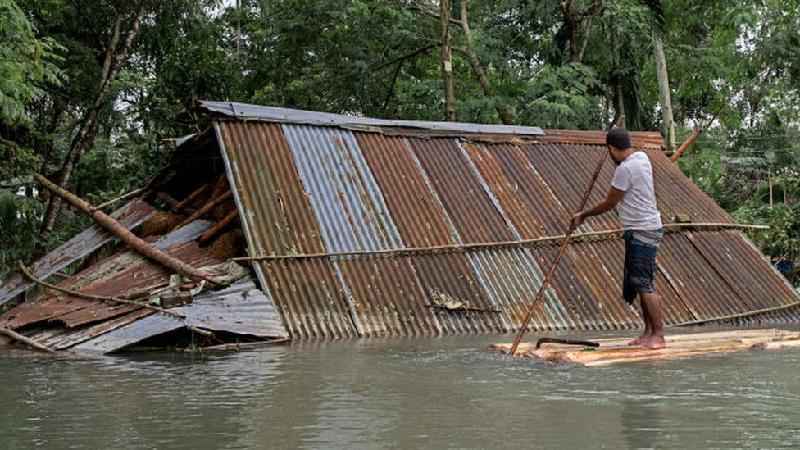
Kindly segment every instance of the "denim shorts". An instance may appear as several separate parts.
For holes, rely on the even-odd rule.
[[[655,293],[655,285],[654,281],[656,270],[656,258],[658,247],[663,236],[663,229],[648,231],[630,230],[625,231],[623,235],[625,243],[625,255],[623,285],[623,297],[627,303],[632,304],[639,293]]]

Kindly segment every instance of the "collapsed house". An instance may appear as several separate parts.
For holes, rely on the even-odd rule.
[[[604,132],[553,130],[514,126],[383,120],[224,102],[202,102],[200,108],[211,120],[213,128],[180,142],[171,165],[137,198],[112,214],[119,223],[157,248],[193,267],[225,273],[227,288],[189,281],[116,241],[113,235],[93,226],[31,266],[32,275],[16,274],[0,286],[0,304],[16,299],[48,277],[66,292],[45,289],[0,316],[0,326],[53,350],[112,352],[137,346],[215,346],[223,343],[384,336],[435,336],[447,334],[501,333],[519,330],[528,305],[541,284],[594,167],[606,151]],[[664,155],[659,133],[633,133],[633,146],[647,152],[653,164],[657,199],[667,231],[658,258],[657,286],[663,298],[667,325],[714,323],[754,325],[796,322],[800,316],[799,295],[742,233],[739,226]],[[642,326],[638,314],[619,299],[624,248],[618,219],[611,214],[589,220],[579,228],[528,328],[535,330],[626,330]],[[602,200],[614,170],[606,163],[589,200],[591,204]],[[112,301],[106,298],[143,300],[156,308]],[[59,273],[70,265],[81,264],[74,276]]]

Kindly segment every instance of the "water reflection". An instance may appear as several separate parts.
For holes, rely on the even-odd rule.
[[[484,351],[492,337],[435,340],[361,341],[271,348],[226,355],[203,356],[156,354],[89,360],[53,360],[0,355],[0,398],[6,406],[0,412],[0,441],[3,449],[54,448],[196,449],[303,448],[682,448],[800,447],[798,401],[800,397],[800,383],[794,373],[800,360],[800,351],[752,353],[658,364],[588,369],[516,361]]]

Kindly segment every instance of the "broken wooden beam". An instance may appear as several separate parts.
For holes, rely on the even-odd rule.
[[[73,194],[58,186],[40,174],[35,174],[36,180],[55,194],[63,198],[74,207],[82,211],[93,218],[96,223],[116,236],[135,251],[148,258],[177,273],[196,281],[206,280],[216,286],[216,282],[201,271],[162,251],[138,237],[110,216],[99,210],[93,210],[92,205]]]
[[[221,220],[200,236],[198,240],[199,243],[203,244],[207,242],[212,239],[228,225],[236,219],[238,218],[238,210],[234,209],[227,215]]]
[[[158,192],[156,195],[157,198],[162,201],[167,205],[168,205],[170,210],[177,213],[178,211],[177,206],[179,203],[175,198],[168,194],[164,192]]]
[[[194,221],[200,218],[209,212],[215,207],[221,203],[232,197],[233,193],[229,190],[223,194],[212,200],[208,203],[193,213],[177,226],[178,228]]]
[[[676,162],[688,148],[692,145],[702,132],[702,128],[698,127],[695,127],[692,132],[692,133],[679,147],[674,153],[671,158],[671,162]]]
[[[177,203],[175,207],[176,207],[177,212],[181,212],[182,210],[206,191],[212,184],[208,183],[202,185],[196,189],[185,198]]]

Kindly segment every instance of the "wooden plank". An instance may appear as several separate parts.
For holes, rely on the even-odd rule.
[[[673,335],[667,336],[667,348],[655,350],[626,345],[630,338],[603,339],[594,341],[600,344],[600,348],[592,349],[556,344],[546,344],[537,350],[534,343],[523,343],[518,347],[517,356],[559,363],[573,363],[590,367],[644,361],[667,360],[703,355],[729,353],[750,350],[800,347],[800,332],[786,330],[769,329],[765,330],[745,330]],[[511,343],[501,343],[490,346],[494,350],[510,354]]]

